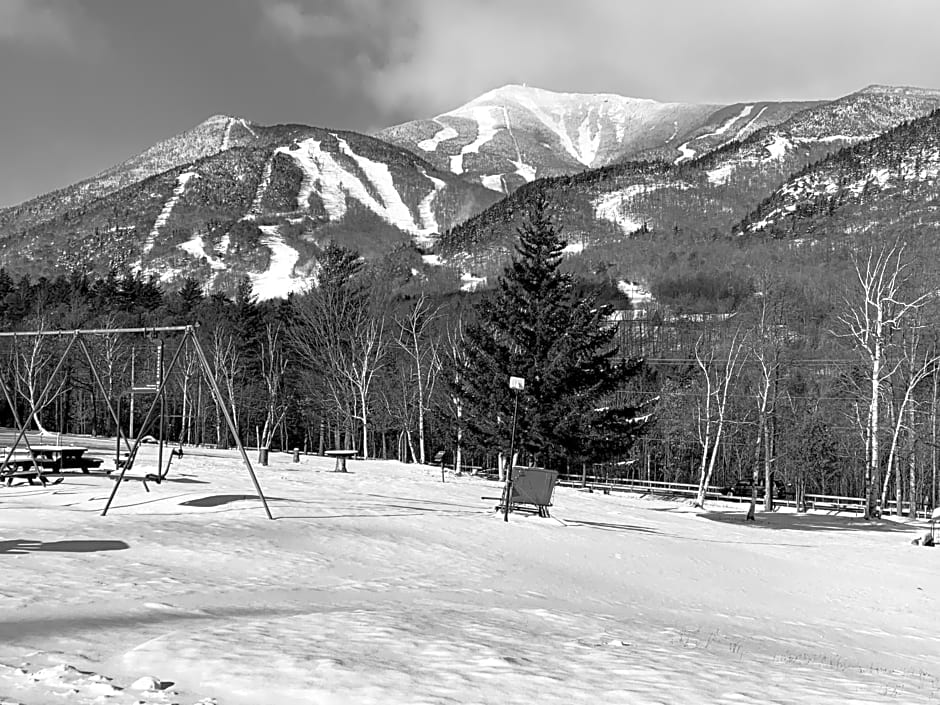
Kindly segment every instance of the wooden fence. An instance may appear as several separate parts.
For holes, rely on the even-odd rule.
[[[580,474],[560,474],[558,485],[578,488],[587,486],[594,491],[604,491],[629,492],[658,495],[666,497],[686,497],[691,498],[697,495],[698,485],[694,484],[653,481],[623,478],[605,478],[601,476],[589,475],[583,478]],[[805,501],[807,508],[835,513],[864,514],[865,498],[815,494],[806,494]],[[706,499],[736,502],[750,502],[750,496],[745,497],[722,494],[722,488],[710,485],[706,492]],[[774,499],[775,506],[796,507],[795,499]],[[917,518],[930,518],[931,510],[923,506],[916,511]],[[895,500],[888,500],[885,512],[893,515],[896,511],[897,504]],[[909,502],[903,502],[902,511],[906,517],[909,509]]]

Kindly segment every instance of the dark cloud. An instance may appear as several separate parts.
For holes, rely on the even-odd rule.
[[[839,96],[875,82],[940,85],[940,77],[933,35],[940,15],[940,5],[930,0],[885,3],[872,0],[790,0],[784,4],[750,0],[651,0],[646,2],[514,0],[410,0],[399,2],[285,0],[264,4],[267,23],[307,61],[321,65],[332,44],[316,45],[315,39],[342,40],[348,60],[336,74],[372,101],[383,116],[427,115],[450,109],[487,90],[509,82],[523,82],[551,89],[584,92],[606,91],[667,101],[728,102],[752,99],[803,99]]]
[[[874,82],[940,87],[940,64],[934,30],[940,25],[940,4],[933,0],[790,0],[778,2],[755,0],[0,0],[0,116],[0,204],[9,204],[92,175],[216,113],[236,114],[264,123],[293,122],[364,131],[450,110],[495,87],[512,82],[571,92],[608,92],[667,101],[723,103],[757,99],[835,98]]]

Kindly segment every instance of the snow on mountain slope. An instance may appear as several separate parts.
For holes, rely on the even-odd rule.
[[[940,112],[935,112],[920,119],[900,126],[873,140],[831,156],[789,179],[738,226],[737,232],[757,233],[763,231],[801,237],[819,230],[826,221],[838,220],[841,230],[868,229],[908,219],[920,226],[937,227],[936,188],[940,175]]]
[[[419,209],[424,211],[420,225],[398,192],[388,165],[357,153],[351,149],[347,141],[333,134],[341,155],[348,157],[359,167],[359,173],[348,170],[331,152],[323,149],[321,140],[310,138],[289,147],[280,147],[276,152],[288,155],[300,165],[305,174],[297,198],[297,211],[306,210],[312,195],[320,199],[331,222],[341,220],[346,216],[348,199],[353,199],[395,227],[410,234],[426,239],[439,228],[433,213],[433,199],[445,184],[442,180],[430,177],[424,169],[418,170],[430,183],[430,190],[420,203]]]
[[[234,117],[211,121],[215,153],[166,171],[47,218],[29,205],[0,225],[0,266],[15,264],[17,270],[43,273],[74,268],[77,264],[99,272],[127,268],[157,277],[168,286],[190,276],[204,282],[210,290],[230,291],[240,277],[249,276],[262,298],[286,295],[309,284],[319,252],[330,239],[355,248],[367,257],[379,257],[410,242],[421,248],[432,248],[444,223],[452,226],[496,201],[499,194],[437,169],[412,153],[360,134],[295,125],[263,127]]]
[[[699,136],[697,139],[701,140],[705,140],[712,137],[719,137],[726,134],[735,125],[750,115],[754,107],[753,105],[745,105],[740,112],[734,115],[716,129]],[[696,150],[689,147],[690,140],[677,147],[681,153],[680,157],[675,160],[676,165],[684,161],[695,157]],[[738,130],[735,135],[743,134],[747,129],[747,124]]]
[[[488,92],[460,107],[429,120],[421,120],[385,129],[376,134],[379,138],[414,151],[441,168],[473,177],[486,186],[508,193],[523,184],[544,176],[569,174],[613,163],[629,155],[667,142],[680,132],[688,132],[721,106],[669,103],[605,94],[559,93],[525,86],[509,85]]]
[[[268,270],[250,274],[253,290],[259,300],[282,298],[287,294],[305,290],[313,284],[313,277],[295,277],[294,269],[300,258],[299,251],[287,244],[277,225],[259,226],[263,236],[260,242],[271,251]]]
[[[156,238],[159,237],[160,231],[165,225],[190,180],[198,176],[197,172],[184,172],[177,177],[177,184],[171,196],[166,202],[163,208],[159,214],[148,237],[143,246],[143,254],[149,253],[153,248]]]
[[[552,203],[557,225],[571,238],[587,241],[592,247],[611,246],[641,229],[652,237],[673,233],[709,238],[728,236],[745,217],[754,230],[774,227],[772,222],[760,222],[777,207],[799,213],[800,207],[783,198],[774,198],[774,204],[755,212],[755,204],[761,204],[796,174],[846,147],[858,144],[861,151],[867,149],[870,132],[917,118],[940,104],[940,91],[870,89],[797,112],[782,123],[761,128],[738,142],[735,138],[761,114],[761,104],[738,105],[719,111],[709,119],[710,128],[696,133],[718,147],[689,159],[628,162],[562,178],[540,180],[450,231],[441,243],[441,254],[453,258],[472,253],[480,276],[492,274],[508,261],[526,205],[540,192]],[[884,191],[904,180],[890,170],[890,162],[868,166],[853,177],[857,186],[846,191],[846,198],[863,189]],[[681,138],[676,146],[692,151],[698,143]],[[931,158],[924,152],[912,162],[927,164]],[[816,222],[822,228],[826,221],[823,213]],[[927,196],[919,194],[914,200],[919,203]],[[779,212],[771,218],[780,224]],[[923,182],[930,182],[929,169]],[[895,203],[894,214],[903,204]],[[777,109],[770,105],[765,114]]]
[[[434,152],[442,142],[458,137],[457,131],[435,119],[435,122],[441,125],[441,129],[430,138],[416,144],[422,150],[428,152]]]

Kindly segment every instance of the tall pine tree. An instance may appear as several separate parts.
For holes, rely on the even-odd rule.
[[[627,447],[637,427],[634,409],[610,409],[605,400],[638,371],[638,365],[616,362],[615,327],[609,323],[610,308],[597,305],[596,296],[576,294],[571,276],[560,271],[565,243],[550,221],[546,200],[540,197],[531,207],[525,224],[520,228],[516,259],[507,267],[495,290],[484,297],[476,308],[476,321],[468,327],[464,343],[466,367],[457,378],[455,393],[462,400],[465,429],[471,442],[481,449],[509,452],[514,396],[508,385],[510,375],[525,378],[525,388],[519,395],[519,410],[516,428],[516,449],[542,464],[554,464],[569,460],[601,460]]]

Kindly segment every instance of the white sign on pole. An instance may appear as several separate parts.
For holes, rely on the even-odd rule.
[[[525,378],[510,376],[509,381],[509,387],[514,390],[523,390],[525,386]]]

